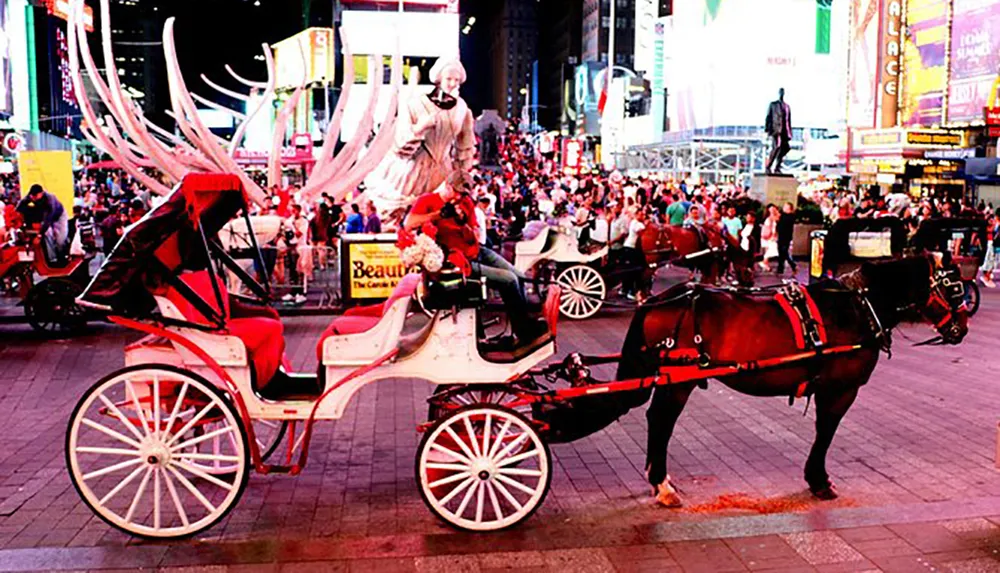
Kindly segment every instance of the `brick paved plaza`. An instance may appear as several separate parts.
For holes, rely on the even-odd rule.
[[[670,471],[688,503],[683,510],[654,507],[643,473],[645,426],[644,408],[631,412],[622,422],[575,444],[554,446],[555,464],[551,491],[540,511],[522,527],[494,535],[459,534],[436,521],[423,505],[414,480],[414,456],[430,387],[422,382],[401,381],[366,387],[339,423],[320,425],[308,466],[300,477],[254,475],[239,505],[223,522],[194,539],[169,543],[139,542],[112,529],[88,511],[71,485],[63,462],[66,421],[81,393],[99,378],[122,365],[122,347],[134,334],[102,324],[76,340],[43,343],[26,325],[0,325],[0,570],[79,570],[153,568],[195,570],[439,571],[560,570],[586,571],[873,570],[898,571],[1000,571],[1000,472],[994,466],[1000,398],[1000,353],[995,338],[1000,331],[1000,295],[985,291],[983,307],[962,347],[911,348],[902,333],[916,340],[931,335],[926,327],[908,327],[897,335],[893,359],[883,360],[842,425],[827,463],[842,496],[835,502],[812,501],[800,476],[813,433],[813,411],[803,416],[804,401],[745,398],[716,383],[695,394],[679,423],[671,448]],[[572,350],[593,353],[618,351],[631,314],[607,311],[584,323],[561,323],[560,355]],[[315,369],[314,341],[328,318],[287,318],[290,359],[301,369]]]

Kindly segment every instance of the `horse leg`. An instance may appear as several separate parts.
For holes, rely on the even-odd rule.
[[[830,446],[842,419],[857,397],[859,386],[854,386],[844,390],[833,392],[817,392],[815,396],[816,410],[816,437],[805,466],[805,478],[813,495],[822,500],[831,500],[836,498],[837,494],[826,470],[825,460]]]
[[[695,385],[691,384],[659,386],[655,388],[651,404],[646,413],[648,427],[646,469],[647,479],[653,487],[657,501],[667,507],[680,507],[682,503],[680,497],[671,485],[667,469],[667,450],[676,422],[684,408]]]

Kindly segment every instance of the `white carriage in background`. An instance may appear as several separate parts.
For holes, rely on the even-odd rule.
[[[581,250],[576,230],[546,225],[533,237],[516,243],[514,251],[514,266],[521,272],[542,280],[552,280],[561,288],[560,311],[563,316],[577,320],[593,317],[602,307],[610,289],[614,286],[607,275],[605,262],[609,253],[607,245],[588,252]]]

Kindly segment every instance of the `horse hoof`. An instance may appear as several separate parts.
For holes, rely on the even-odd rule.
[[[811,493],[816,498],[823,501],[828,501],[836,499],[839,497],[833,484],[828,485],[820,488],[811,488]]]
[[[682,507],[683,503],[680,497],[671,485],[665,482],[656,486],[656,493],[655,498],[657,503],[664,507],[673,509]]]

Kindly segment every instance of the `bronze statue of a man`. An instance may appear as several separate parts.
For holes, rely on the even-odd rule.
[[[769,108],[765,122],[765,129],[772,142],[772,148],[766,168],[766,174],[780,174],[782,161],[790,149],[790,143],[792,132],[792,128],[790,107],[784,101],[785,90],[780,87],[778,100],[771,102]]]

